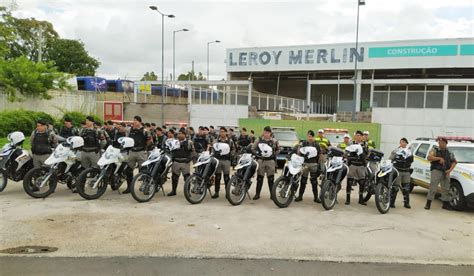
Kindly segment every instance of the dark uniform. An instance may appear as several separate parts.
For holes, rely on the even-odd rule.
[[[224,140],[220,137],[213,143],[224,143],[228,144],[230,148],[230,152],[228,154],[224,155],[220,155],[217,151],[214,155],[215,158],[219,160],[219,164],[217,168],[216,167],[215,180],[215,193],[214,198],[218,197],[219,192],[220,188],[220,183],[222,176],[222,172],[224,175],[224,184],[227,185],[229,181],[230,177],[229,178],[231,163],[231,157],[233,153],[234,155],[235,150],[235,146],[233,141],[229,138],[227,136]]]
[[[352,186],[358,183],[359,185],[359,204],[366,205],[363,199],[363,194],[365,185],[366,167],[365,169],[366,163],[366,159],[368,152],[367,144],[363,143],[359,145],[362,145],[363,153],[359,155],[347,153],[347,159],[349,167],[349,170],[346,189],[346,205],[350,205],[350,197]],[[357,144],[354,140],[352,144]]]
[[[394,191],[393,189],[390,206],[394,208],[397,195],[399,189],[401,188],[404,199],[404,208],[410,208],[409,201],[411,174],[411,164],[413,163],[414,159],[413,155],[409,151],[409,155],[406,159],[396,153],[403,148],[399,147],[392,152],[389,159],[392,160],[394,167],[398,170],[399,174],[395,182]],[[402,149],[404,150],[408,151],[408,149]]]
[[[302,177],[301,177],[298,201],[302,200],[302,198],[306,188],[308,177],[310,174],[310,180],[314,197],[314,201],[319,203],[320,201],[318,195],[318,183],[317,178],[319,175],[319,155],[321,151],[319,143],[315,141],[311,142],[306,140],[301,143],[297,145],[295,151],[300,155],[299,149],[302,147],[314,147],[317,149],[318,155],[312,158],[305,158],[305,163],[306,167],[303,171]]]
[[[67,127],[62,127],[59,133],[59,137],[60,136],[67,139],[68,138],[73,136],[77,136],[79,134],[76,128],[72,127],[68,128]]]
[[[106,132],[92,128],[82,128],[80,135],[84,140],[84,144],[83,149],[81,153],[81,165],[85,168],[89,168],[93,166],[96,166],[98,161],[100,157],[100,141],[105,139],[108,140],[108,136]]]
[[[172,172],[172,191],[167,195],[170,196],[176,195],[177,188],[180,174],[182,174],[185,181],[187,180],[190,175],[190,163],[192,160],[194,149],[193,142],[187,139],[183,139],[185,140],[180,141],[180,148],[172,151],[171,154],[173,159]]]
[[[166,136],[167,135],[163,134],[160,136],[156,135],[155,142],[156,147],[160,149],[163,149],[163,151],[165,147],[164,146],[164,141],[166,140]]]
[[[202,153],[202,152],[207,150],[209,145],[211,144],[211,140],[210,140],[209,136],[196,134],[193,141],[196,153]]]
[[[47,130],[44,132],[39,132],[36,130],[32,132],[30,139],[32,155],[33,163],[34,167],[39,167],[43,165],[46,159],[50,156],[52,152],[52,148],[56,147],[58,143],[57,139],[53,131]]]
[[[121,145],[119,144],[118,139],[122,137],[127,137],[127,135],[126,131],[122,132],[121,132],[117,129],[116,128],[112,137],[111,135],[112,146],[115,148],[120,148]]]
[[[242,153],[245,148],[249,145],[251,144],[251,140],[249,135],[240,135],[238,139],[238,147],[240,152]]]
[[[134,140],[134,146],[131,151],[128,158],[128,166],[133,169],[137,167],[140,167],[142,163],[146,161],[147,157],[145,149],[146,150],[148,142],[152,139],[150,133],[143,128],[136,129],[138,128],[132,128],[130,131],[129,137]]]
[[[274,183],[274,179],[276,163],[275,159],[278,154],[280,147],[278,141],[274,138],[269,139],[271,140],[266,140],[262,137],[261,137],[254,142],[252,149],[257,157],[257,161],[259,165],[257,173],[257,179],[256,194],[254,199],[259,199],[261,191],[263,186],[263,182],[265,174],[267,175],[268,186],[270,193]],[[263,157],[259,151],[258,145],[262,143],[266,144],[272,148],[272,155],[269,157]]]

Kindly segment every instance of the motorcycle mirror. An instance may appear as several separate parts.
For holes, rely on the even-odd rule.
[[[252,145],[248,145],[245,149],[245,150],[246,153],[250,153],[251,155],[252,151]]]

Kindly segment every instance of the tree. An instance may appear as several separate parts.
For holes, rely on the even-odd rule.
[[[24,97],[38,97],[42,99],[49,99],[48,90],[55,88],[62,89],[67,86],[66,81],[68,76],[57,71],[52,62],[42,63],[44,62],[34,62],[23,56],[10,60],[0,59],[0,91],[4,91],[8,96],[9,101],[21,100],[18,94]]]
[[[100,64],[98,60],[90,56],[82,42],[77,40],[63,39],[55,39],[51,44],[46,53],[46,60],[53,61],[59,71],[81,76],[94,76]]]
[[[197,75],[192,72],[188,72],[185,74],[180,74],[178,77],[178,81],[195,80],[206,80],[201,72],[197,73],[199,74]]]
[[[9,15],[10,17],[10,12],[4,7],[0,7],[0,59],[5,59],[6,56],[9,52],[9,46],[8,42],[12,40],[13,32],[13,28],[5,23],[5,17],[6,19]]]
[[[141,77],[141,81],[156,81],[158,80],[158,76],[152,71],[153,72],[146,72],[142,78]]]

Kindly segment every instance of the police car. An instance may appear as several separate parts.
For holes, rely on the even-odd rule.
[[[300,141],[296,132],[296,129],[291,127],[273,127],[272,129],[273,137],[278,140],[280,147],[280,151],[277,157],[276,156],[277,162],[277,166],[281,168],[283,167],[286,161],[288,156],[293,149]]]
[[[467,206],[474,207],[474,139],[467,137],[444,137],[449,141],[448,145],[448,149],[454,154],[457,161],[458,162],[454,170],[451,174],[451,185],[448,193],[450,204],[457,210],[462,210]],[[416,185],[429,189],[430,185],[430,163],[427,158],[433,147],[438,145],[435,138],[418,138],[409,144],[409,148],[412,152],[414,156],[414,161],[412,165],[413,172],[411,176],[412,184],[412,188]]]

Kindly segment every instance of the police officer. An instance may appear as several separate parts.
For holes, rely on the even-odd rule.
[[[185,128],[181,128],[178,133],[178,140],[180,144],[179,149],[174,149],[171,153],[173,158],[172,173],[172,191],[166,195],[169,196],[175,196],[179,180],[180,173],[183,175],[184,181],[186,181],[190,175],[190,163],[192,159],[194,153],[194,149],[193,142],[187,138],[187,133]]]
[[[156,133],[155,138],[156,136],[156,141],[155,143],[156,147],[160,149],[164,149],[164,142],[166,139],[167,138],[161,127],[157,127],[155,133]]]
[[[127,189],[122,193],[130,193],[130,184],[133,177],[133,171],[136,167],[140,168],[141,164],[146,161],[147,157],[146,150],[148,146],[152,143],[152,138],[150,134],[144,127],[142,124],[142,118],[139,116],[135,116],[133,121],[133,125],[128,136],[134,140],[134,146],[131,150],[129,154],[127,163],[129,171],[127,172],[129,179],[127,179]]]
[[[50,156],[52,152],[52,148],[56,147],[58,143],[57,139],[53,131],[49,130],[47,127],[47,123],[43,120],[39,120],[36,125],[36,129],[32,133],[30,139],[32,155],[33,163],[34,167],[41,167],[44,163],[46,159]]]
[[[338,148],[344,151],[346,148],[346,147],[350,145],[350,138],[351,138],[349,134],[345,134],[343,140],[344,138],[344,141],[338,145]]]
[[[171,140],[175,140],[175,133],[174,129],[170,128],[167,132],[167,136],[165,140],[164,139],[163,150],[166,152],[171,153],[171,149],[167,146],[171,145],[166,141]]]
[[[242,128],[241,133],[237,141],[237,146],[240,153],[242,153],[247,146],[251,144],[251,140],[249,135],[247,134],[247,130],[244,126],[244,128]]]
[[[254,130],[251,130],[250,133],[249,137],[250,137],[251,144],[255,143],[255,138],[256,140],[255,135],[255,134]]]
[[[320,145],[315,141],[314,136],[315,136],[314,131],[310,130],[307,133],[307,139],[296,146],[296,150],[297,154],[301,155],[299,149],[302,147],[315,147],[319,155],[311,158],[305,157],[305,168],[302,175],[300,183],[299,196],[294,200],[297,202],[302,201],[308,179],[308,175],[311,175],[310,182],[311,180],[312,189],[314,197],[313,201],[317,203],[322,203],[318,196],[318,184],[317,180],[319,168],[318,162],[320,153]]]
[[[229,181],[230,177],[229,178],[231,163],[231,157],[233,153],[234,155],[235,150],[235,146],[233,142],[227,134],[227,129],[224,127],[220,127],[219,136],[215,141],[213,146],[215,150],[216,144],[223,143],[228,144],[230,148],[230,153],[224,154],[216,151],[214,155],[219,161],[218,167],[216,168],[215,179],[215,192],[211,197],[215,199],[219,197],[220,181],[222,177],[222,172],[224,175],[224,184],[227,185]]]
[[[112,138],[111,136],[112,146],[116,148],[120,148],[121,145],[120,144],[118,141],[119,138],[128,136],[126,128],[126,124],[122,122],[123,123],[119,123],[115,126],[115,130],[113,136]]]
[[[363,139],[367,144],[369,150],[371,149],[375,149],[376,147],[375,142],[371,139],[369,137],[370,134],[369,131],[364,131],[363,134]]]
[[[408,140],[405,138],[401,138],[400,143],[400,147],[392,151],[389,159],[392,160],[394,167],[398,170],[399,174],[395,182],[394,190],[392,194],[390,205],[391,208],[395,208],[395,203],[399,187],[401,188],[404,199],[404,207],[409,209],[410,207],[409,201],[410,185],[411,165],[414,159],[411,151],[407,148],[408,144]],[[406,158],[397,153],[401,151],[406,151]]]
[[[255,141],[252,147],[252,150],[257,157],[257,161],[259,165],[257,173],[257,180],[256,193],[253,200],[258,200],[263,186],[263,182],[265,174],[267,175],[268,186],[270,193],[274,183],[274,179],[276,163],[275,159],[280,149],[278,141],[272,137],[272,130],[270,126],[266,126],[264,129],[263,135]],[[260,149],[260,144],[266,144],[272,149],[271,156],[264,156]]]
[[[70,118],[65,118],[64,121],[64,125],[59,132],[59,136],[60,136],[67,139],[67,138],[78,135],[78,133],[77,129],[75,129]]]
[[[219,135],[216,132],[214,126],[211,125],[209,128],[209,134],[212,138],[213,140],[217,139]]]
[[[366,158],[368,153],[368,150],[363,140],[363,134],[361,130],[357,130],[354,137],[354,142],[353,140],[352,145],[358,144],[362,146],[363,151],[359,154],[355,153],[349,154],[346,147],[346,157],[348,161],[349,167],[349,172],[347,177],[346,196],[346,200],[345,205],[350,205],[350,197],[352,186],[358,183],[359,185],[359,199],[358,203],[362,205],[367,205],[363,198],[363,194],[365,185],[366,167],[365,169],[366,162]]]
[[[199,154],[205,151],[209,150],[211,143],[209,136],[207,135],[206,134],[203,126],[199,126],[198,131],[198,132],[194,137],[193,141],[196,153]]]
[[[430,209],[432,200],[433,200],[436,193],[439,183],[441,187],[441,199],[443,203],[441,208],[448,210],[452,210],[452,206],[450,205],[448,196],[447,192],[450,186],[450,174],[454,169],[457,164],[457,161],[453,153],[447,148],[448,140],[443,137],[438,138],[438,146],[432,149],[429,154],[428,159],[431,163],[431,168],[430,189],[428,193],[425,209]]]
[[[323,173],[325,169],[325,163],[327,160],[327,156],[328,150],[331,145],[330,140],[325,137],[324,136],[324,130],[319,128],[317,136],[314,140],[319,143],[321,151],[321,154],[319,160],[319,174]]]
[[[101,130],[95,128],[94,124],[94,120],[92,116],[88,116],[86,119],[84,128],[81,129],[80,135],[84,140],[84,145],[83,149],[81,153],[81,164],[84,168],[88,168],[97,166],[97,163],[100,157],[100,153],[99,155],[101,145],[101,141],[109,140],[108,134]]]

